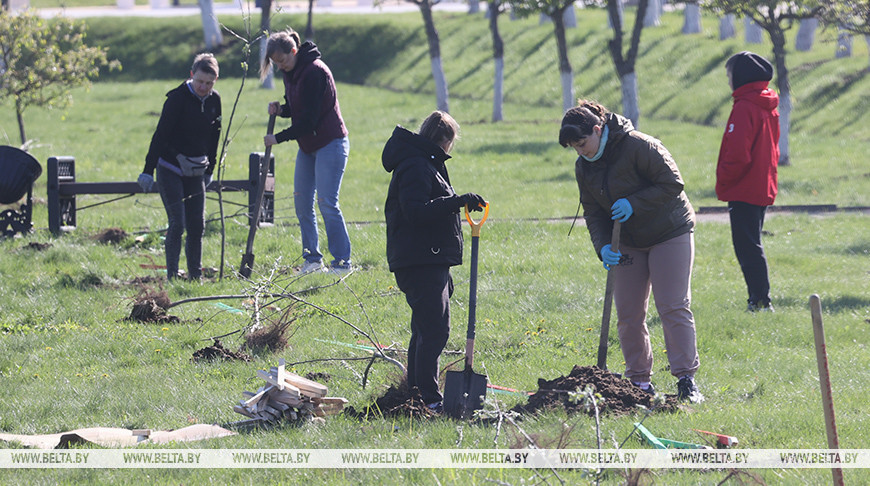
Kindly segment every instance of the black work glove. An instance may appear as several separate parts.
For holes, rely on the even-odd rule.
[[[487,204],[484,198],[478,194],[472,193],[467,193],[460,196],[459,197],[461,201],[460,207],[467,205],[470,212],[471,211],[482,211]]]

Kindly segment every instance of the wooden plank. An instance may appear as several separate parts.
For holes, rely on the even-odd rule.
[[[275,389],[271,386],[269,386],[264,388],[255,395],[250,398],[245,402],[245,406],[249,408],[253,407],[256,403],[264,397],[270,390]]]
[[[279,384],[278,386],[279,390],[283,390],[285,383],[285,362],[284,358],[279,358],[279,365],[277,371],[276,379]]]
[[[291,372],[284,372],[284,378],[285,382],[291,384],[310,397],[325,397],[329,389],[326,386],[312,380],[310,380]],[[272,368],[272,370],[277,372],[277,368]]]
[[[255,418],[254,414],[248,411],[248,409],[238,405],[236,405],[232,408],[235,412],[250,418]]]

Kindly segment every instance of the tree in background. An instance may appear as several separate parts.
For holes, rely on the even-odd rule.
[[[704,7],[719,14],[732,13],[750,18],[769,34],[773,47],[774,63],[776,71],[776,84],[780,98],[779,112],[780,116],[780,165],[786,166],[790,164],[789,134],[792,105],[788,69],[786,63],[786,43],[785,32],[793,26],[795,22],[817,16],[823,11],[822,0],[797,0],[790,3],[779,3],[773,0],[705,0]]]
[[[100,67],[108,65],[112,68],[121,68],[118,61],[107,62],[106,48],[89,47],[84,43],[86,28],[85,23],[77,24],[70,19],[61,17],[48,21],[41,19],[35,11],[29,10],[12,15],[7,11],[0,11],[0,100],[10,98],[14,102],[22,146],[27,145],[23,114],[30,105],[52,108],[66,108],[72,101],[71,91],[74,87],[90,85],[90,80],[98,78]]]
[[[201,11],[201,19],[203,27],[205,47],[207,51],[212,52],[223,44],[223,38],[220,26],[214,10],[214,0],[197,0]]]
[[[553,22],[557,44],[562,90],[563,112],[574,106],[575,102],[573,84],[573,74],[571,65],[569,60],[564,21],[564,15],[567,9],[573,8],[575,0],[510,0],[510,4],[514,12],[520,17],[527,17],[536,13],[547,15]]]
[[[640,113],[639,106],[637,80],[635,69],[641,35],[645,22],[648,0],[639,0],[635,20],[627,53],[623,55],[623,29],[622,20],[617,3],[621,0],[607,0],[607,9],[614,36],[607,44],[622,87],[622,103],[623,115],[631,120],[635,127],[639,126]]]
[[[438,4],[441,0],[405,0],[416,5],[417,5],[421,12],[423,18],[425,30],[428,42],[431,70],[435,85],[437,109],[449,113],[449,105],[448,86],[441,61],[440,44],[438,33],[435,27],[432,11],[433,6]],[[381,2],[376,2],[377,6]]]
[[[490,0],[488,3],[488,9],[487,13],[493,45],[493,56],[495,68],[494,73],[492,122],[503,121],[503,98],[504,76],[504,44],[498,28],[498,15],[504,11],[504,3],[500,0]]]
[[[864,36],[869,48],[870,48],[870,0],[821,0],[825,9],[823,13],[822,18],[825,23],[838,25],[841,29],[854,34]],[[870,72],[870,66],[866,69]]]

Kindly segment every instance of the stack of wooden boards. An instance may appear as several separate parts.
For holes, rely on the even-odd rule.
[[[245,398],[233,407],[234,411],[264,425],[277,423],[281,421],[296,421],[308,419],[312,416],[321,417],[340,413],[347,402],[343,397],[326,397],[328,390],[326,386],[285,370],[285,360],[280,358],[279,366],[270,368],[269,372],[258,370],[256,375],[267,383],[255,392],[244,391]]]

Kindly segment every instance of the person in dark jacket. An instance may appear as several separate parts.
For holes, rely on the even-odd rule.
[[[271,34],[267,42],[266,53],[261,69],[261,77],[265,79],[274,64],[282,73],[285,90],[284,105],[277,101],[269,104],[268,113],[293,120],[290,127],[274,135],[265,135],[264,140],[266,147],[295,139],[298,143],[294,179],[294,204],[301,231],[303,264],[298,273],[304,274],[326,270],[341,276],[351,271],[351,245],[344,218],[339,206],[339,192],[348,159],[349,147],[348,133],[341,114],[334,79],[315,44],[308,42],[301,43],[298,33],[289,29]],[[319,245],[316,215],[314,210],[315,192],[325,227],[329,251],[334,259],[328,269],[323,266]]]
[[[189,279],[201,279],[202,240],[204,231],[205,188],[210,184],[217,159],[217,150],[221,129],[221,99],[214,86],[219,74],[219,67],[214,55],[205,53],[195,57],[188,80],[166,94],[166,100],[146,156],[144,169],[137,179],[144,192],[151,192],[155,184],[154,175],[156,169],[157,185],[168,219],[168,227],[165,239],[166,266],[168,279],[177,278],[181,246],[182,233],[186,231],[185,250]]]
[[[457,195],[451,185],[446,163],[460,127],[449,114],[436,110],[425,119],[418,134],[397,125],[382,151],[382,162],[386,171],[392,174],[385,205],[387,239],[386,248],[389,267],[411,310],[411,335],[408,351],[407,380],[409,387],[417,387],[424,402],[433,410],[440,413],[442,398],[438,385],[438,359],[449,337],[450,312],[449,299],[454,289],[449,267],[461,264],[463,243],[459,212],[466,205],[472,210],[479,210],[487,204],[482,197],[473,193]]]
[[[725,64],[733,99],[733,105],[721,143],[716,173],[716,193],[719,200],[728,202],[733,246],[748,290],[747,311],[772,311],[768,266],[761,238],[766,208],[774,203],[777,192],[777,168],[779,156],[779,114],[777,110],[779,98],[776,92],[767,86],[773,75],[773,67],[766,59],[752,52],[744,51],[730,57]]]
[[[679,399],[697,402],[704,400],[693,378],[699,367],[694,318],[690,309],[691,277],[694,255],[694,239],[695,213],[683,189],[684,183],[672,156],[659,140],[635,130],[630,120],[608,111],[597,102],[581,100],[577,106],[568,110],[562,120],[558,143],[576,149],[575,173],[586,223],[596,252],[607,270],[613,272],[614,294],[619,339],[626,366],[625,374],[633,383],[651,394],[655,393],[651,381],[653,357],[646,320],[651,288],[662,325],[671,374],[678,378],[677,389]],[[614,220],[622,224],[618,250],[611,249],[611,237]]]

